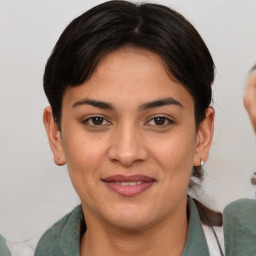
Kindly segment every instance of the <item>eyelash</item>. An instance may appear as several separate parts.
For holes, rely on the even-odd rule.
[[[82,120],[82,124],[87,126],[90,127],[97,128],[101,128],[107,126],[111,124],[105,117],[101,116],[92,116],[90,117],[89,117],[84,120]],[[105,122],[105,124],[97,124],[99,125],[95,124],[89,122],[92,121],[90,122],[96,121],[98,121],[95,119],[99,119],[103,122]]]
[[[169,117],[167,117],[163,115],[158,115],[151,117],[145,124],[146,126],[157,127],[161,128],[162,127],[166,127],[170,125],[176,123]],[[105,117],[101,116],[91,116],[82,121],[82,124],[93,128],[100,128],[108,126],[111,124]],[[157,121],[164,122],[163,124],[156,124],[156,123]],[[100,123],[98,124],[92,123],[95,121],[100,121]],[[155,124],[151,124],[149,123],[153,121]]]
[[[166,127],[170,125],[175,123],[174,120],[169,117],[167,117],[163,115],[157,115],[152,117],[149,119],[150,120],[146,122],[146,125],[151,126],[159,127],[160,128],[162,127]],[[157,120],[158,119],[164,119],[160,121],[164,121],[164,123],[160,125],[154,124],[150,124],[151,120],[152,121],[156,122]]]

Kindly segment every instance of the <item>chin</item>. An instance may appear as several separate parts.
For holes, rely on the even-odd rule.
[[[121,230],[128,231],[140,231],[145,229],[150,225],[152,221],[143,219],[126,219],[123,218],[116,220],[111,223],[114,226]]]
[[[135,209],[135,207],[127,207],[120,210],[116,210],[109,216],[105,216],[112,225],[124,230],[134,231],[136,230],[140,230],[144,229],[152,223],[154,223],[154,219],[155,219],[152,214],[152,210],[150,211],[146,211],[146,209]]]

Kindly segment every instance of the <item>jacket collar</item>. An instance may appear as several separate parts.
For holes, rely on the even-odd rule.
[[[209,256],[209,252],[207,244],[204,233],[202,227],[199,215],[195,204],[192,199],[188,197],[188,201],[187,204],[189,223],[187,237],[185,247],[183,251],[182,256]],[[61,235],[59,240],[60,246],[65,256],[76,255],[74,256],[79,256],[80,240],[81,236],[86,230],[85,222],[81,205],[80,205],[75,208],[65,224],[62,230]]]
[[[202,226],[198,212],[195,204],[192,199],[188,196],[188,202],[187,206],[189,219],[189,223],[187,237],[185,247],[183,251],[182,256],[199,256],[197,255],[204,256],[210,256],[205,236],[203,231]]]

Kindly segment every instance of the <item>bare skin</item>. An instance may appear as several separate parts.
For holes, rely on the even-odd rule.
[[[249,74],[249,75],[247,79],[245,88],[244,93],[244,97],[243,99],[244,105],[247,111],[252,125],[255,133],[256,133],[256,69]]]
[[[45,108],[44,121],[50,145],[53,151],[55,163],[59,165],[67,164],[72,183],[80,197],[87,227],[87,232],[81,237],[80,250],[80,256],[127,256],[131,255],[150,256],[180,256],[185,246],[188,224],[186,211],[187,199],[187,189],[191,174],[192,166],[200,166],[200,159],[207,160],[213,132],[214,111],[211,107],[206,110],[206,118],[200,125],[197,131],[195,127],[193,98],[183,86],[171,79],[159,57],[149,51],[133,48],[123,48],[107,55],[100,63],[97,69],[88,81],[79,86],[67,89],[63,98],[61,124],[61,133],[54,121],[50,107]],[[113,175],[122,175],[128,177],[132,175],[146,175],[154,180],[149,188],[135,195],[124,195],[110,189],[104,179]]]

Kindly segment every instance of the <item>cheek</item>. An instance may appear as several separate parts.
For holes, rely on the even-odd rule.
[[[81,199],[85,203],[91,200],[95,200],[95,189],[96,185],[100,182],[100,177],[101,173],[99,172],[101,163],[105,160],[103,160],[105,154],[103,149],[98,143],[94,143],[87,139],[82,141],[76,138],[71,139],[66,141],[65,147],[65,152],[69,174],[72,183],[74,188]],[[97,200],[101,200],[100,198]]]
[[[152,141],[152,154],[155,159],[162,168],[170,173],[177,174],[181,172],[179,171],[186,172],[191,172],[193,165],[193,161],[195,150],[195,136],[189,133],[188,134],[184,133],[177,133],[175,134],[171,134],[160,140],[156,141]]]
[[[102,162],[106,154],[106,143],[102,140],[100,136],[96,137],[90,136],[84,132],[78,132],[71,135],[65,136],[63,146],[68,168],[72,180],[79,180],[76,182],[88,182],[93,179],[93,180],[97,180],[99,174],[97,170]]]
[[[63,134],[63,145],[66,158],[68,163],[83,165],[84,162],[85,166],[87,162],[94,162],[101,155],[105,148],[104,145],[104,141],[100,135],[91,134],[76,126],[75,127],[71,126],[70,128],[66,130]]]
[[[159,162],[163,171],[163,191],[165,191],[164,196],[167,201],[172,201],[180,200],[187,195],[187,191],[190,179],[193,166],[193,162],[194,148],[191,140],[191,143],[189,143],[189,140],[180,144],[180,140],[177,140],[177,144],[175,140],[174,140],[172,145],[166,142],[161,148],[161,152],[159,155]]]
[[[184,197],[187,193],[187,190],[193,166],[193,161],[195,149],[195,137],[194,133],[188,133],[174,133],[162,140],[154,143],[154,151],[151,153],[160,168],[161,172],[161,178],[162,188],[165,193],[162,193],[167,201],[174,200],[174,201]]]

